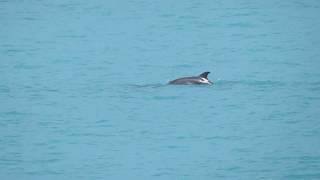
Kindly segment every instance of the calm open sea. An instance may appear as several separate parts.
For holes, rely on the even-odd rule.
[[[320,180],[320,0],[270,0],[266,1],[244,0],[126,0],[87,0],[0,0],[0,180],[193,180],[229,179],[234,180],[269,179]],[[167,82],[178,77],[197,75],[205,71],[212,71],[208,78],[216,83],[212,86],[169,86]]]

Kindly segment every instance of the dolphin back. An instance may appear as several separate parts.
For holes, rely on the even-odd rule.
[[[184,77],[173,80],[168,83],[170,84],[185,85],[192,84],[213,84],[212,82],[208,80],[208,74],[211,72],[204,72],[198,76]]]
[[[191,84],[201,84],[199,81],[199,77],[183,77],[185,78],[181,78],[170,81],[169,84],[174,84],[181,85],[186,84],[184,85]]]

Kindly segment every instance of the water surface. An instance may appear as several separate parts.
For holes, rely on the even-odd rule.
[[[77,179],[165,179],[193,180],[198,179],[320,179],[320,126],[319,122],[320,90],[320,40],[319,1],[274,0],[262,2],[248,0],[162,1],[135,0],[129,1],[77,1],[1,0],[0,6],[0,179],[28,179],[32,180]],[[196,75],[211,70],[209,77],[215,84],[211,86],[168,86],[167,82],[178,77]]]

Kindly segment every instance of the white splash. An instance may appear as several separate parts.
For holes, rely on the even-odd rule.
[[[202,83],[209,84],[211,83],[207,80],[209,79],[201,78],[200,78],[200,82]]]

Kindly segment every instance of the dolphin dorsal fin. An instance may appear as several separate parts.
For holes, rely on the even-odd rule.
[[[201,74],[198,76],[206,79],[209,79],[207,77],[210,72],[205,72]]]

